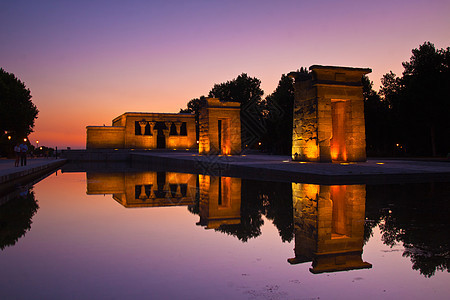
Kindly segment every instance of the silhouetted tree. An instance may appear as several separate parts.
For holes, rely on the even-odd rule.
[[[389,104],[389,107],[392,111],[393,121],[396,128],[396,137],[401,145],[406,147],[406,151],[410,154],[429,155],[446,155],[450,147],[450,122],[448,115],[450,108],[450,93],[448,89],[448,82],[450,82],[450,48],[437,50],[431,42],[426,42],[417,49],[413,49],[410,61],[403,63],[404,70],[401,78],[397,78],[392,72],[385,75],[382,81],[383,86],[380,92]]]
[[[241,217],[240,224],[226,225],[221,226],[216,230],[236,237],[243,242],[247,242],[249,239],[257,237],[261,234],[261,227],[264,223],[262,215],[266,215],[267,219],[271,220],[278,230],[282,241],[287,242],[291,241],[293,237],[293,219],[292,192],[291,183],[266,182],[242,179],[241,194]]]
[[[392,138],[392,120],[388,102],[383,100],[376,91],[373,90],[373,82],[366,76],[362,76],[364,104],[366,139],[366,148],[368,155],[375,155],[392,154],[393,145]]]
[[[294,80],[283,73],[277,87],[274,92],[266,97],[263,103],[264,105],[264,115],[267,130],[263,140],[263,148],[270,153],[279,154],[290,155],[292,148],[292,136],[293,116],[294,94]],[[307,69],[302,67],[297,72],[308,74]]]
[[[365,226],[365,241],[372,235],[372,230],[378,224],[381,231],[383,243],[391,247],[401,242],[405,249],[403,253],[403,257],[409,257],[412,263],[412,268],[427,277],[433,276],[437,270],[449,272],[450,263],[450,239],[448,233],[449,222],[448,215],[450,190],[447,183],[418,183],[405,185],[367,186],[366,216],[367,220]]]
[[[199,140],[199,112],[201,105],[202,101],[205,101],[205,96],[201,96],[200,98],[195,98],[189,101],[186,109],[180,109],[180,113],[188,113],[195,114],[196,134],[196,139]]]
[[[276,227],[283,242],[289,242],[293,239],[294,233],[294,224],[292,194],[292,184],[283,182],[271,182],[268,184],[265,182],[258,182],[257,186],[258,188],[258,198],[261,200],[263,208],[263,213],[267,219],[271,220]]]
[[[0,130],[3,154],[5,154],[5,147],[11,147],[11,145],[5,145],[7,136],[9,134],[12,138],[10,142],[17,142],[30,134],[33,130],[35,120],[38,114],[38,110],[31,100],[31,95],[30,90],[26,88],[25,84],[17,78],[14,74],[6,72],[4,69],[0,68]]]
[[[13,246],[27,231],[31,229],[32,218],[39,208],[34,196],[34,192],[26,190],[21,193],[17,192],[17,196],[0,206],[0,249],[2,250],[8,246]]]

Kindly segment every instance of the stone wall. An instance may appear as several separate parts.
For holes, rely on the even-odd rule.
[[[124,148],[125,127],[119,126],[87,126],[86,129],[86,149],[120,149]]]
[[[199,140],[199,154],[211,154],[236,155],[241,153],[241,133],[240,110],[240,104],[236,102],[223,101],[213,98],[208,98],[200,110],[199,123],[199,129],[200,133]],[[219,133],[219,126],[221,127]]]
[[[364,74],[371,73],[369,69],[321,66],[310,66],[310,75],[294,72],[289,75],[295,78],[295,97],[294,104],[292,159],[302,161],[324,162],[339,161],[366,161],[365,144],[364,107],[361,78]]]

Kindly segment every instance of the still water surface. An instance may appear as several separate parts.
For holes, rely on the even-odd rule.
[[[449,210],[450,189],[448,183],[331,186],[299,183],[267,182],[235,178],[165,172],[111,173],[94,172],[64,173],[57,172],[30,188],[17,191],[13,199],[0,206],[0,299],[363,299],[447,299],[450,292],[449,259],[450,255]]]

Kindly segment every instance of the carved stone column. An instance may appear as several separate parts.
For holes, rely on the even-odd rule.
[[[178,135],[181,135],[181,129],[182,123],[181,121],[178,121],[174,122],[174,123],[176,127],[176,130]]]
[[[150,126],[150,132],[152,135],[152,131],[153,131],[156,124],[156,122],[154,121],[150,121],[148,122]]]
[[[146,194],[145,189],[145,185],[141,185],[141,191],[139,197],[139,199],[144,200],[142,199],[147,199],[148,197]]]
[[[141,128],[141,134],[144,135],[145,135],[145,128],[148,122],[144,120],[140,121],[139,120],[139,124]]]
[[[169,135],[170,131],[170,129],[172,122],[164,122],[166,127],[166,129],[163,129],[164,134],[166,137],[166,139]]]

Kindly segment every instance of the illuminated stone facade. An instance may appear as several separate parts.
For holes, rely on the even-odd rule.
[[[87,126],[87,136],[86,149],[174,149],[178,150],[193,149],[197,148],[195,125],[195,116],[191,114],[149,113],[125,113],[111,121],[113,126]]]
[[[115,200],[126,208],[149,207],[178,206],[182,206],[193,205],[195,199],[197,175],[181,173],[167,172],[118,173],[99,173],[87,172],[87,195],[104,194],[111,194]]]
[[[241,133],[240,110],[240,103],[234,102],[221,101],[215,98],[208,98],[202,106],[199,116],[199,154],[237,155],[241,153]]]
[[[223,225],[238,224],[240,223],[241,195],[241,178],[220,177],[205,175],[199,175],[200,198],[199,205],[200,222],[198,224],[206,227],[206,229],[217,228]]]
[[[312,261],[312,266],[309,270],[313,273],[333,272],[356,269],[371,268],[372,264],[362,261],[362,255],[364,240],[365,205],[366,192],[365,185],[340,185],[330,186],[310,184],[292,183],[294,218],[295,250],[295,257],[287,260],[292,264]]]
[[[289,73],[291,77],[295,78],[295,95],[293,117],[292,159],[299,161],[327,162],[336,161],[343,161],[354,162],[366,160],[365,141],[364,107],[361,78],[365,74],[371,73],[371,69],[361,68],[335,67],[315,65],[310,67],[311,75],[295,72]]]

